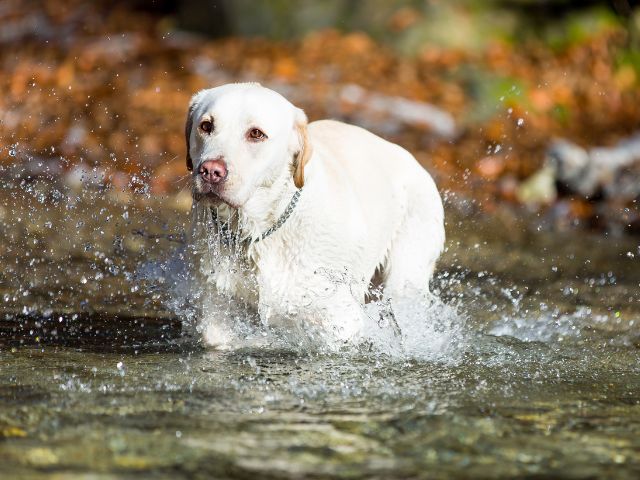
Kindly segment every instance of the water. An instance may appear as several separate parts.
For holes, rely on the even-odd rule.
[[[638,242],[631,239],[592,237],[583,233],[552,234],[528,228],[508,215],[485,219],[449,210],[449,247],[440,265],[435,288],[441,301],[426,316],[428,334],[389,352],[356,348],[331,353],[269,341],[258,347],[249,343],[231,351],[212,351],[197,340],[197,297],[189,289],[189,252],[179,241],[189,219],[188,194],[155,199],[143,191],[131,194],[97,184],[77,186],[59,178],[18,178],[6,173],[0,197],[0,466],[3,478],[132,478],[142,473],[151,478],[285,477],[470,478],[540,477],[593,478],[637,478],[640,473],[640,278]]]

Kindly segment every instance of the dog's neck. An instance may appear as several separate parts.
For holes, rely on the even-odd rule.
[[[285,170],[275,178],[273,182],[268,185],[258,187],[251,197],[238,211],[241,233],[243,237],[251,239],[257,239],[265,232],[276,224],[289,205],[297,189],[289,172]]]

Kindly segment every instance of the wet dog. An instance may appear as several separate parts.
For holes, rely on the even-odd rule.
[[[444,244],[443,207],[434,181],[408,151],[361,128],[331,120],[308,122],[305,113],[274,91],[253,83],[226,85],[198,92],[192,99],[186,120],[187,168],[192,171],[194,207],[205,233],[219,237],[217,263],[209,271],[209,281],[214,285],[215,294],[232,297],[256,309],[263,323],[288,328],[303,325],[313,325],[339,341],[355,340],[363,333],[363,306],[375,275],[382,280],[382,295],[392,311],[395,300],[428,297],[429,282]],[[226,319],[213,319],[205,337],[209,343],[222,346],[230,341],[231,327]]]

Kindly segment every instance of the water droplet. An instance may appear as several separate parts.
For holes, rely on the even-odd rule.
[[[524,122],[524,119],[523,118],[519,118],[517,121],[517,126],[519,127],[523,126]]]

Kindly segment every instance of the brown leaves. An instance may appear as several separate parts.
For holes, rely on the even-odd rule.
[[[231,81],[258,81],[282,87],[314,119],[330,115],[357,122],[360,117],[405,118],[372,105],[410,105],[392,100],[396,97],[429,103],[453,115],[463,131],[453,141],[435,138],[433,128],[405,121],[400,130],[387,129],[386,134],[409,149],[437,175],[441,188],[467,192],[480,190],[497,200],[515,201],[518,185],[541,167],[549,140],[560,135],[585,145],[610,144],[640,125],[638,71],[631,65],[618,62],[625,35],[613,29],[560,51],[551,49],[538,42],[518,44],[495,42],[482,51],[470,52],[424,44],[413,58],[401,57],[362,32],[344,33],[333,30],[311,32],[299,41],[286,43],[255,39],[231,38],[216,41],[190,37],[166,30],[167,21],[119,6],[107,9],[103,4],[74,1],[61,3],[48,0],[41,9],[19,3],[10,17],[2,19],[5,23],[37,17],[49,39],[21,31],[0,50],[2,128],[0,132],[0,149],[19,143],[30,151],[66,156],[70,164],[84,162],[131,174],[144,170],[151,170],[152,188],[163,192],[178,188],[175,180],[185,173],[182,125],[190,96],[199,89]],[[388,20],[391,31],[402,31],[422,21],[418,11],[403,8]],[[340,95],[349,84],[365,90],[364,104],[345,101]],[[575,201],[569,211],[583,218],[592,210]],[[489,108],[479,115],[479,104]]]

